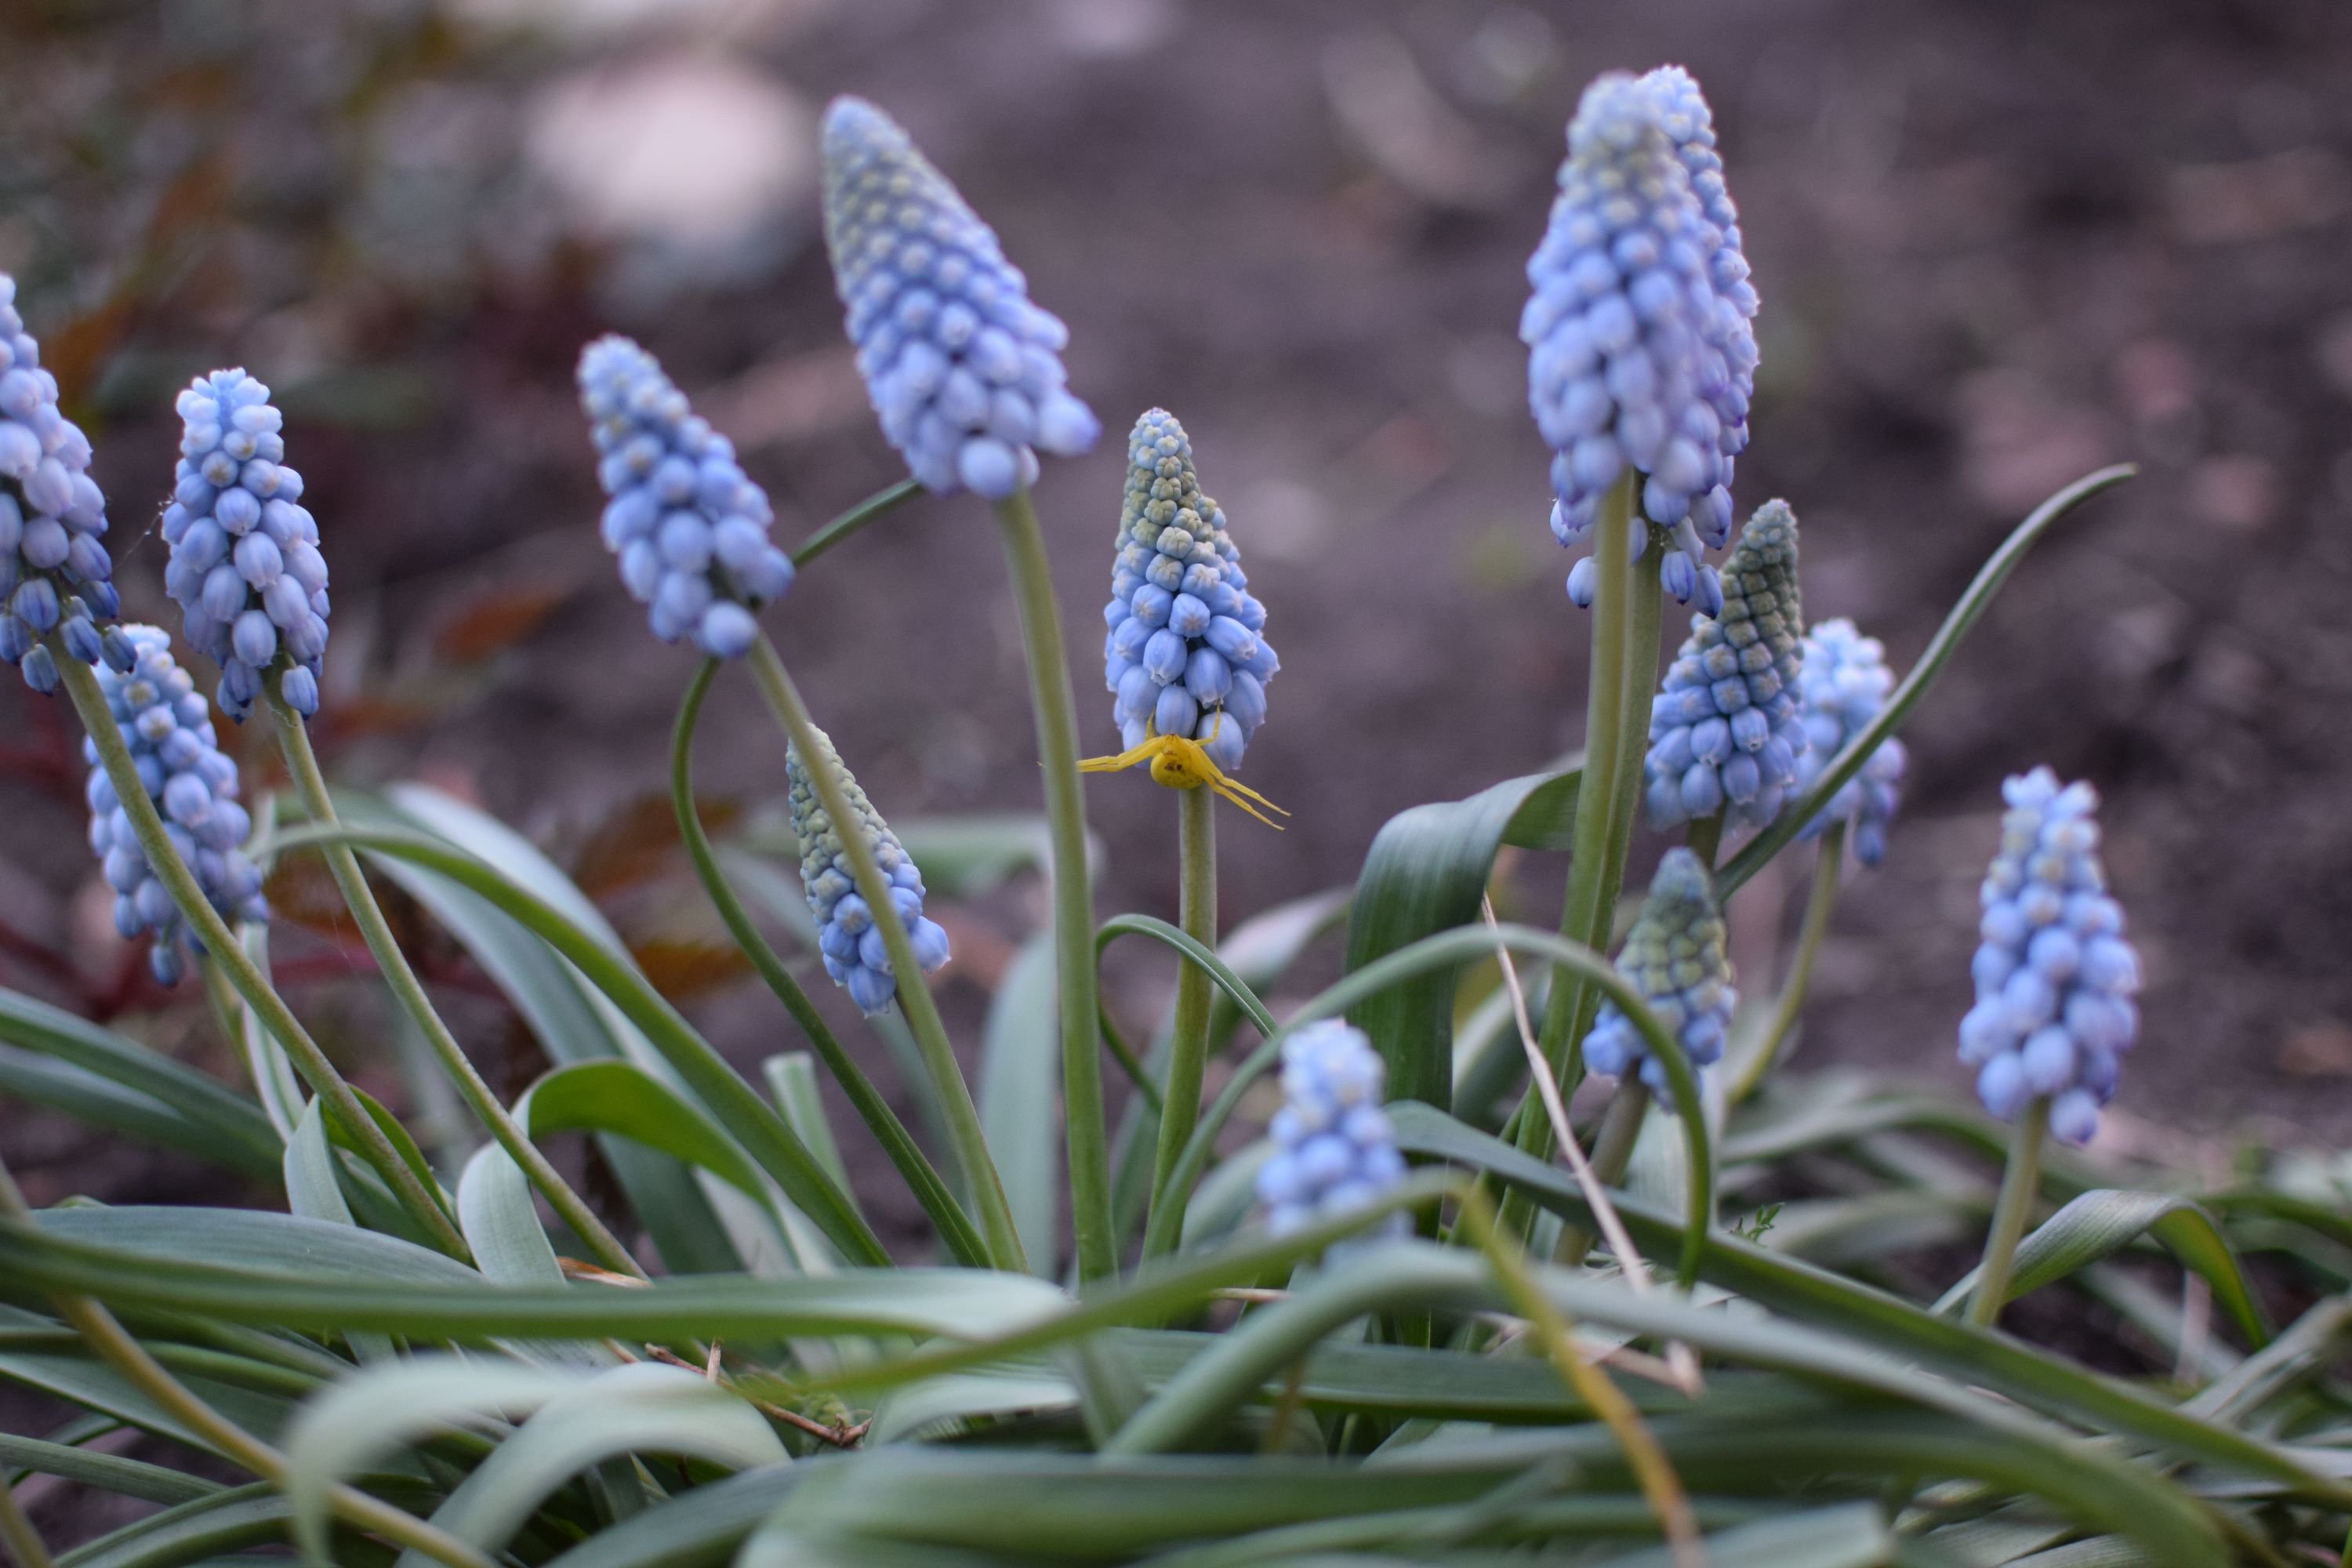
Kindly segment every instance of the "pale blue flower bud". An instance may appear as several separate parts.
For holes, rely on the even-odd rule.
[[[1152,733],[1187,736],[1210,746],[1221,770],[1237,765],[1265,714],[1264,684],[1279,664],[1261,635],[1265,607],[1250,595],[1221,509],[1200,490],[1189,438],[1172,414],[1155,408],[1140,416],[1130,437],[1129,474],[1115,545],[1111,599],[1103,612],[1112,632],[1106,641],[1106,688],[1115,695],[1112,716],[1130,747],[1142,739],[1140,721],[1150,721]],[[1153,628],[1139,640],[1128,628]]]
[[[649,627],[664,641],[689,640],[706,655],[725,658],[740,657],[759,637],[754,610],[783,594],[794,575],[790,557],[768,541],[773,513],[766,494],[738,465],[731,444],[697,416],[650,354],[627,338],[613,334],[588,345],[581,356],[577,380],[600,458],[599,480],[610,498],[600,530],[606,546],[618,555],[624,586],[648,608]]]
[[[1268,1126],[1274,1151],[1255,1175],[1255,1191],[1274,1235],[1284,1235],[1363,1207],[1400,1184],[1407,1170],[1382,1105],[1385,1066],[1363,1033],[1341,1020],[1328,1019],[1302,1026],[1285,1039],[1282,1050],[1283,1106]],[[1364,1239],[1403,1235],[1410,1226],[1406,1215],[1398,1212],[1364,1235]]]
[[[173,502],[164,511],[161,531],[173,553],[165,575],[166,590],[182,607],[187,641],[223,666],[217,698],[223,710],[242,722],[262,689],[262,676],[273,666],[303,672],[304,679],[280,683],[288,703],[307,717],[315,711],[330,610],[325,563],[316,549],[317,523],[300,504],[302,475],[286,465],[281,415],[269,402],[269,388],[240,369],[220,369],[195,379],[175,400],[184,430]]]
[[[847,990],[860,1011],[869,1016],[885,1011],[896,995],[897,980],[866,900],[855,890],[850,863],[835,824],[822,805],[803,759],[796,749],[787,752],[787,778],[792,825],[800,846],[804,891],[818,929],[818,951],[828,975]],[[838,757],[829,739],[819,733],[823,764],[838,779],[856,820],[856,826],[891,891],[919,966],[928,974],[945,963],[950,954],[945,929],[923,915],[925,889],[919,869]]]
[[[1704,96],[1687,73],[1670,66],[1641,78],[1604,74],[1587,89],[1572,123],[1548,231],[1527,268],[1533,292],[1522,315],[1520,335],[1529,348],[1529,407],[1554,456],[1552,531],[1564,545],[1578,542],[1591,527],[1600,497],[1630,468],[1640,476],[1636,551],[1650,521],[1673,531],[1676,556],[1662,565],[1661,583],[1681,601],[1715,605],[1714,572],[1700,560],[1703,550],[1727,542],[1734,460],[1746,445],[1756,358],[1751,320],[1757,307]],[[1587,605],[1594,590],[1591,570],[1580,563],[1568,582],[1571,600]]]
[[[101,540],[107,530],[103,496],[87,472],[92,451],[86,436],[58,411],[56,378],[39,365],[39,349],[16,310],[14,278],[0,272],[0,657],[16,666],[29,687],[47,695],[59,681],[53,657],[39,646],[39,637],[59,628],[68,656],[95,665],[102,655],[96,618],[113,616],[118,607],[110,556]]]
[[[208,900],[225,920],[267,921],[261,875],[242,852],[251,819],[239,799],[236,764],[218,748],[207,702],[172,657],[168,635],[155,626],[128,624],[108,628],[106,643],[128,651],[127,669],[110,658],[97,668],[100,686],[146,790],[166,818],[168,834]],[[185,949],[194,945],[182,917],[139,844],[91,741],[84,740],[83,754],[90,768],[84,793],[92,813],[88,838],[115,898],[115,924],[125,938],[152,932],[150,968],[162,984],[173,984],[184,969]],[[309,671],[297,666],[287,677],[309,679]]]
[[[2120,1058],[2137,1040],[2140,975],[2137,952],[2125,937],[2121,906],[2107,894],[2097,851],[2096,794],[2085,782],[2063,786],[2051,768],[2005,780],[2002,840],[1981,887],[1980,945],[1971,964],[1977,1000],[1958,1030],[1960,1060],[1977,1069],[1979,1096],[1993,1115],[2011,1119],[2035,1096],[2050,1099],[2050,1131],[2070,1144],[2088,1142],[2119,1078]]]
[[[1024,276],[1005,259],[996,236],[890,117],[866,100],[844,96],[828,107],[822,132],[825,233],[849,336],[885,435],[919,481],[935,493],[966,489],[999,500],[1036,477],[1039,451],[1068,457],[1090,449],[1100,431],[1093,413],[1067,390],[1059,355],[1068,338],[1064,323],[1028,300]]]
[[[1726,944],[1726,931],[1706,866],[1692,850],[1676,847],[1664,856],[1615,966],[1679,1042],[1695,1067],[1706,1067],[1720,1058],[1727,1026],[1738,999]],[[1654,1091],[1663,1095],[1670,1088],[1663,1066],[1648,1052],[1642,1036],[1613,1003],[1604,1002],[1584,1043],[1584,1065],[1595,1075],[1620,1077],[1636,1069]]]
[[[1809,744],[1798,758],[1797,789],[1810,789],[1831,761],[1876,718],[1895,683],[1878,640],[1862,637],[1851,619],[1835,619],[1813,627],[1804,638],[1801,683],[1802,717]],[[1887,828],[1898,807],[1907,753],[1899,739],[1889,738],[1873,752],[1859,773],[1847,783],[1803,831],[1802,837],[1816,837],[1832,821],[1848,821],[1856,857],[1864,865],[1876,866],[1884,856]]]
[[[1786,503],[1776,500],[1758,510],[1725,565],[1721,611],[1714,617],[1697,615],[1653,703],[1645,771],[1645,805],[1651,825],[1661,829],[1722,812],[1732,824],[1759,826],[1771,822],[1794,783],[1808,742],[1800,700],[1803,630],[1799,590],[1797,519]]]

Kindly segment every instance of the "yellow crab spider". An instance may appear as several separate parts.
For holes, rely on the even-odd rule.
[[[1187,737],[1157,734],[1147,719],[1147,741],[1116,756],[1081,760],[1080,771],[1101,773],[1118,771],[1149,762],[1150,778],[1166,787],[1186,789],[1205,786],[1265,825],[1281,832],[1282,827],[1256,807],[1262,806],[1282,816],[1289,814],[1256,792],[1225,775],[1200,742]],[[1223,716],[1221,708],[1211,739],[1214,739]]]

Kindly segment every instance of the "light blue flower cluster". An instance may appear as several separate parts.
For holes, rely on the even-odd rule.
[[[1286,1039],[1282,1050],[1283,1104],[1267,1129],[1275,1150],[1255,1175],[1255,1193],[1267,1212],[1268,1227],[1277,1236],[1360,1208],[1398,1184],[1406,1172],[1391,1124],[1383,1109],[1384,1065],[1364,1033],[1336,1018],[1303,1026]],[[1399,1212],[1370,1235],[1402,1235],[1408,1218]]]
[[[282,416],[269,402],[269,388],[240,369],[220,369],[194,380],[175,400],[184,426],[173,498],[160,526],[171,552],[165,573],[165,590],[182,606],[186,640],[223,667],[217,695],[221,709],[240,721],[249,715],[282,648],[289,661],[279,689],[289,707],[307,717],[317,711],[318,679],[328,637],[328,573],[314,518],[299,502],[305,488],[299,472],[283,463]]]
[[[236,764],[217,747],[209,705],[172,656],[168,634],[152,626],[127,624],[116,628],[130,668],[118,671],[110,659],[97,677],[146,791],[163,815],[166,833],[214,908],[226,920],[267,921],[261,875],[241,850],[252,824],[240,802]],[[184,971],[189,938],[182,915],[137,841],[130,818],[101,766],[94,742],[85,739],[83,752],[90,769],[85,793],[91,813],[89,838],[114,895],[113,922],[126,940],[151,931],[150,968],[161,984],[174,984]]]
[[[1758,509],[1725,565],[1723,604],[1715,618],[1694,615],[1691,633],[1671,664],[1653,705],[1645,766],[1647,815],[1658,829],[1723,812],[1728,822],[1759,827],[1776,817],[1808,742],[1799,694],[1803,630],[1799,586],[1797,519],[1785,502],[1775,500]]]
[[[1861,636],[1853,620],[1841,618],[1815,626],[1803,640],[1801,703],[1808,746],[1798,757],[1797,789],[1810,789],[1831,762],[1876,718],[1895,683],[1881,642]],[[1855,857],[1864,865],[1876,866],[1884,857],[1887,829],[1898,808],[1907,753],[1900,739],[1889,738],[1874,749],[1858,774],[1843,787],[1801,834],[1806,838],[1817,837],[1832,821],[1849,821]]]
[[[827,242],[857,362],[887,437],[925,488],[940,494],[961,489],[998,500],[1036,479],[1038,451],[1069,457],[1090,449],[1101,430],[1090,408],[1068,392],[1059,354],[1068,340],[1065,324],[1027,300],[1025,277],[1006,260],[996,236],[888,115],[866,100],[845,96],[830,104],[823,126],[824,209]]]
[[[1664,856],[1615,966],[1640,994],[1666,1030],[1674,1033],[1694,1066],[1704,1067],[1720,1059],[1727,1024],[1738,999],[1726,945],[1726,930],[1706,867],[1690,849],[1676,847]],[[1585,1066],[1595,1075],[1620,1077],[1636,1069],[1653,1091],[1664,1095],[1670,1086],[1663,1067],[1647,1050],[1642,1036],[1615,1005],[1604,1002],[1584,1043]]]
[[[2011,1119],[2035,1096],[2050,1098],[2049,1131],[2071,1144],[2089,1142],[2119,1079],[2120,1058],[2137,1039],[2139,969],[2119,903],[2107,894],[2099,858],[2096,792],[2085,782],[2063,786],[2047,766],[2005,780],[2002,840],[1980,889],[1980,945],[1971,964],[1977,1001],[1959,1026],[1959,1058],[1979,1070],[1978,1093],[1992,1114]]]
[[[599,456],[598,479],[609,500],[601,521],[602,540],[619,560],[622,581],[632,596],[648,606],[650,630],[665,643],[688,638],[710,657],[730,658],[745,653],[759,635],[754,610],[783,595],[795,575],[790,556],[769,542],[773,512],[764,490],[746,476],[729,440],[697,416],[649,353],[626,337],[609,335],[588,345],[582,353],[576,379]]]
[[[0,660],[15,665],[29,687],[45,694],[55,690],[60,676],[42,638],[60,627],[68,652],[89,664],[100,661],[102,642],[94,619],[113,616],[120,609],[109,552],[100,541],[108,528],[102,494],[87,472],[92,451],[87,437],[58,408],[58,388],[53,374],[39,366],[39,349],[16,310],[14,277],[0,272]]]
[[[1705,100],[1688,73],[1666,67],[1641,78],[1606,74],[1588,87],[1572,122],[1547,233],[1527,268],[1533,292],[1523,312],[1519,335],[1529,347],[1529,407],[1554,457],[1552,531],[1570,546],[1591,530],[1601,500],[1629,470],[1643,475],[1631,545],[1638,556],[1651,521],[1672,531],[1674,552],[1661,566],[1665,590],[1712,613],[1720,595],[1702,552],[1728,541],[1735,456],[1746,447],[1756,358],[1752,324],[1756,303]],[[1591,604],[1597,575],[1589,558],[1571,570],[1568,592],[1578,604]]]
[[[1264,637],[1265,607],[1251,595],[1222,511],[1199,488],[1189,438],[1174,416],[1156,407],[1140,416],[1129,439],[1129,464],[1113,574],[1113,597],[1106,605],[1105,677],[1125,747],[1141,745],[1149,732],[1198,739],[1221,769],[1233,770],[1265,714],[1265,683],[1279,669],[1279,660]]]
[[[868,1016],[883,1012],[896,996],[897,980],[870,906],[857,891],[840,834],[819,798],[805,761],[795,748],[787,753],[787,777],[792,826],[800,846],[804,891],[818,929],[818,947],[826,972]],[[841,761],[829,740],[820,732],[821,765],[828,767],[840,782],[879,871],[891,884],[891,900],[908,936],[917,963],[927,974],[943,965],[950,956],[946,931],[924,914],[925,886],[918,868]]]

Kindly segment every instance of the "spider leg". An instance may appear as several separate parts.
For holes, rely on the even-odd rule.
[[[1084,759],[1077,764],[1081,772],[1104,773],[1121,770],[1150,761],[1160,749],[1155,737],[1116,756]]]
[[[1209,782],[1207,787],[1255,818],[1277,831],[1283,831],[1282,825],[1273,821],[1244,797],[1245,794],[1254,795],[1255,792],[1247,792],[1229,779],[1220,776]],[[1270,808],[1283,815],[1289,815],[1269,802],[1265,802]]]

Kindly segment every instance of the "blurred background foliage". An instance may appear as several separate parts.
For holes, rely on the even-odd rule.
[[[2112,1137],[2150,1152],[2161,1121],[2290,1142],[2352,1124],[2347,689],[2352,577],[2352,325],[2340,262],[2352,231],[2352,11],[2332,0],[1776,0],[1757,4],[1255,4],[1245,0],[18,0],[0,11],[0,256],[99,454],[128,613],[166,621],[152,524],[170,472],[172,389],[215,363],[243,363],[278,389],[336,574],[337,626],[321,743],[346,779],[428,778],[520,824],[608,905],[654,977],[745,1057],[777,1047],[772,1025],[677,864],[660,761],[688,656],[648,645],[594,538],[595,493],[569,376],[579,343],[606,325],[642,335],[775,495],[787,542],[895,476],[850,364],[815,230],[814,116],[832,92],[860,90],[892,108],[994,223],[1042,301],[1073,323],[1072,374],[1114,430],[1155,401],[1185,418],[1288,661],[1248,781],[1297,813],[1288,834],[1230,833],[1225,920],[1344,882],[1388,815],[1538,766],[1578,740],[1583,627],[1562,596],[1514,326],[1567,110],[1595,70],[1681,59],[1709,86],[1765,302],[1756,447],[1741,468],[1741,506],[1786,493],[1806,521],[1808,610],[1858,617],[1905,664],[1984,553],[2032,500],[2090,466],[2131,458],[2149,473],[2039,553],[1912,728],[1913,802],[1887,866],[1854,889],[1817,976],[1809,1062],[1860,1058],[1948,1078],[2000,773],[2041,757],[2108,794],[2109,863],[2153,971],[2147,1041]],[[1013,616],[975,508],[923,502],[824,561],[769,619],[860,776],[892,816],[1035,809]],[[61,710],[0,690],[0,979],[111,1016],[161,1003],[112,937],[80,839],[79,767]],[[279,877],[280,972],[349,1049],[387,1019],[324,880],[307,861]],[[1041,496],[1075,645],[1090,650],[1120,486],[1117,444],[1049,475]],[[1171,803],[1130,774],[1091,791],[1109,858],[1102,909],[1174,912]],[[972,1021],[1043,905],[1024,881],[956,904],[944,1002]],[[701,766],[714,822],[782,796],[781,752],[732,682],[713,698]],[[153,1195],[179,1178],[170,1161],[92,1167],[81,1131],[36,1120],[21,1158],[36,1188]],[[509,1089],[536,1068],[530,1044],[457,952],[420,920],[412,935],[469,1040],[503,1041]],[[1115,1011],[1148,1019],[1170,984],[1163,962],[1115,952]],[[1743,963],[1769,962],[1778,900],[1741,900]],[[1081,657],[1081,714],[1102,750],[1114,737]]]

